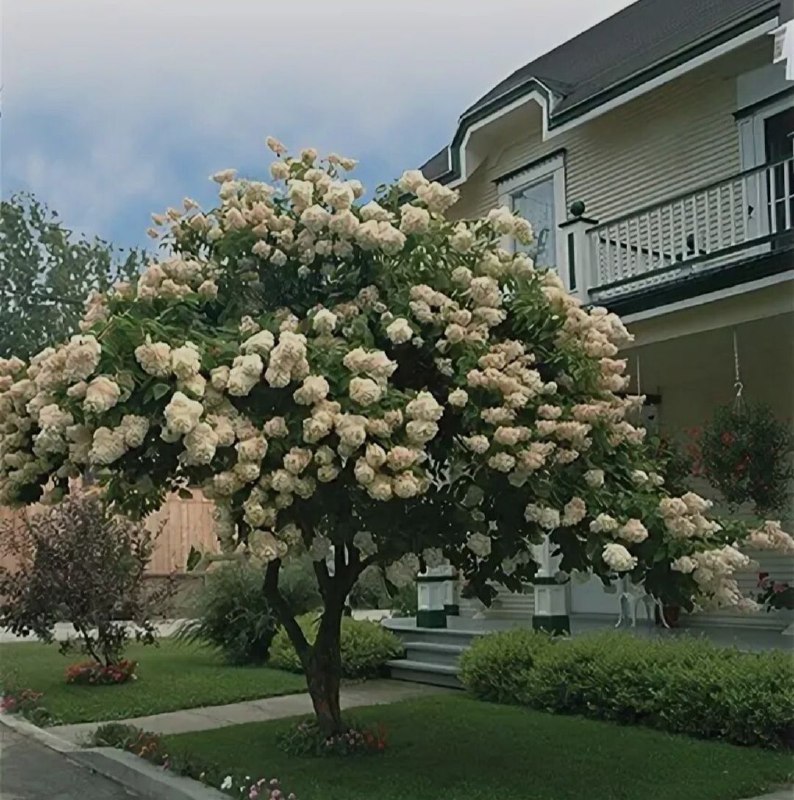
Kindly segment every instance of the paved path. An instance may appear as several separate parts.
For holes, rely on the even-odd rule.
[[[309,714],[312,710],[309,694],[295,694],[252,701],[171,712],[129,719],[124,722],[154,733],[171,734],[206,730],[244,723],[262,721]],[[343,709],[384,704],[440,692],[453,691],[434,686],[387,680],[375,680],[344,686],[341,693],[341,702]],[[56,726],[48,729],[51,733],[80,745],[100,723],[99,722]]]
[[[70,761],[67,757],[0,725],[0,800],[141,800],[139,795]]]

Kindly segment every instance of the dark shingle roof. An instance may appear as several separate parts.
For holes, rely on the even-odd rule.
[[[567,119],[620,91],[622,85],[667,62],[680,57],[700,44],[775,16],[781,0],[639,0],[631,5],[517,70],[484,95],[465,111],[461,118],[461,127],[465,126],[467,118],[499,105],[499,99],[509,94],[513,96],[534,81],[540,82],[556,96],[551,120]],[[447,170],[446,148],[421,167],[430,176],[437,177]]]

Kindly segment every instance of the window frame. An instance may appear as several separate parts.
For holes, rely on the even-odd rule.
[[[536,184],[552,178],[553,182],[555,226],[555,251],[556,259],[555,270],[560,276],[565,274],[566,255],[567,251],[565,238],[558,226],[565,221],[567,208],[566,199],[566,161],[564,152],[558,152],[519,169],[496,181],[499,199],[499,204],[514,210],[514,195]],[[513,237],[504,237],[503,246],[511,252],[516,252],[516,243]]]

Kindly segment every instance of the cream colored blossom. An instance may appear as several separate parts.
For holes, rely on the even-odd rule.
[[[468,535],[466,542],[466,546],[477,556],[481,558],[485,558],[490,555],[492,548],[492,542],[491,538],[481,533],[474,533]]]
[[[529,521],[537,523],[541,527],[548,530],[554,530],[560,526],[561,520],[559,512],[553,508],[537,504],[530,503],[525,509],[525,518]]]
[[[367,462],[365,458],[358,458],[354,467],[354,475],[358,483],[359,483],[365,486],[371,484],[375,477],[375,471]]]
[[[261,356],[265,356],[270,353],[274,346],[275,342],[273,334],[267,330],[261,330],[248,338],[243,342],[240,348],[243,354],[258,354]]]
[[[119,459],[126,453],[127,449],[124,439],[123,432],[105,427],[100,427],[93,433],[93,440],[88,458],[91,463],[99,465],[108,465],[113,463]]]
[[[627,572],[632,570],[637,564],[637,558],[631,555],[630,553],[624,546],[617,543],[610,542],[603,547],[602,554],[602,559],[610,568],[616,572]]]
[[[396,344],[402,344],[411,340],[413,336],[413,330],[407,320],[399,316],[391,322],[386,328],[386,334],[391,341]]]
[[[433,439],[438,433],[439,429],[437,423],[430,421],[419,419],[414,419],[407,423],[405,429],[409,442],[414,444],[421,445]]]
[[[228,379],[227,390],[230,395],[237,396],[246,396],[259,381],[264,366],[261,356],[256,353],[235,357]]]
[[[217,433],[208,422],[199,422],[191,431],[184,436],[183,443],[185,447],[185,462],[190,465],[205,465],[210,463],[214,457],[219,440]]]
[[[273,438],[282,438],[288,435],[289,431],[284,417],[278,416],[270,419],[264,424],[263,429],[267,436]]]
[[[586,505],[583,499],[579,497],[573,497],[563,508],[562,526],[574,526],[583,521],[587,513]]]
[[[597,488],[604,485],[604,471],[600,469],[593,469],[586,471],[584,477],[586,484],[592,488]]]
[[[198,423],[203,411],[202,403],[189,398],[181,392],[176,391],[166,407],[164,413],[168,428],[176,434],[185,434],[190,432]]]
[[[648,538],[648,531],[639,519],[630,519],[618,529],[618,536],[622,539],[631,543],[638,543],[643,541]]]
[[[462,440],[467,449],[477,454],[484,454],[490,448],[490,443],[487,437],[483,435],[476,435],[469,437],[463,437]]]
[[[284,468],[293,475],[298,475],[309,466],[312,460],[312,451],[305,448],[292,447],[285,455],[283,459]]]
[[[199,372],[201,364],[200,360],[200,356],[195,345],[190,342],[186,342],[183,346],[176,348],[171,351],[171,370],[177,378],[185,380]]]
[[[426,233],[430,225],[430,215],[427,210],[413,205],[408,204],[401,206],[400,211],[401,218],[400,229],[406,235]]]
[[[121,390],[116,382],[104,376],[95,377],[88,385],[83,403],[83,408],[90,413],[100,414],[105,412],[114,407],[117,403],[121,395]]]
[[[407,404],[405,410],[406,416],[410,419],[437,422],[443,415],[443,408],[436,400],[430,392],[420,391],[416,397]]]
[[[674,571],[680,572],[684,574],[691,574],[697,568],[697,562],[688,556],[681,556],[671,562],[670,567]]]
[[[322,376],[310,375],[303,379],[302,385],[294,391],[293,398],[298,405],[312,405],[326,398],[330,390],[329,382]]]
[[[616,531],[619,526],[619,522],[609,515],[604,513],[600,513],[596,517],[590,524],[590,530],[595,533],[600,533]]]
[[[393,494],[403,499],[408,499],[416,496],[421,493],[421,484],[412,472],[404,472],[396,475],[392,483]]]
[[[320,308],[314,315],[312,319],[312,328],[320,334],[329,334],[333,332],[338,322],[338,316],[333,312],[324,308]]]
[[[455,407],[462,408],[467,404],[469,398],[468,394],[465,390],[458,388],[449,393],[448,400],[449,404]]]
[[[148,432],[150,425],[149,421],[146,417],[137,415],[126,414],[122,418],[121,422],[116,430],[122,434],[124,439],[125,445],[129,448],[133,448],[140,447],[143,443]]]
[[[382,395],[382,388],[374,381],[368,378],[353,377],[350,382],[349,389],[350,398],[355,402],[363,406],[368,406],[378,401]]]
[[[158,377],[168,377],[171,373],[171,349],[170,345],[164,342],[155,342],[154,344],[148,336],[146,342],[135,349],[134,354],[136,359],[144,371],[148,374]]]
[[[383,475],[376,475],[372,481],[367,486],[368,493],[375,499],[384,502],[390,500],[393,495],[393,489],[391,479]]]

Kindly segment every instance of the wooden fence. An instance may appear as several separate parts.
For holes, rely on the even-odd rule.
[[[150,518],[146,524],[154,528],[164,524],[155,544],[154,552],[147,571],[150,575],[159,575],[184,571],[191,547],[195,547],[203,552],[218,552],[218,544],[214,533],[213,504],[198,492],[194,492],[192,499],[183,499],[174,495],[170,496],[159,511]],[[0,508],[0,519],[6,520],[16,518],[21,519],[26,515],[36,513],[38,506],[31,506],[24,509]],[[11,563],[0,555],[0,566],[11,567]]]

